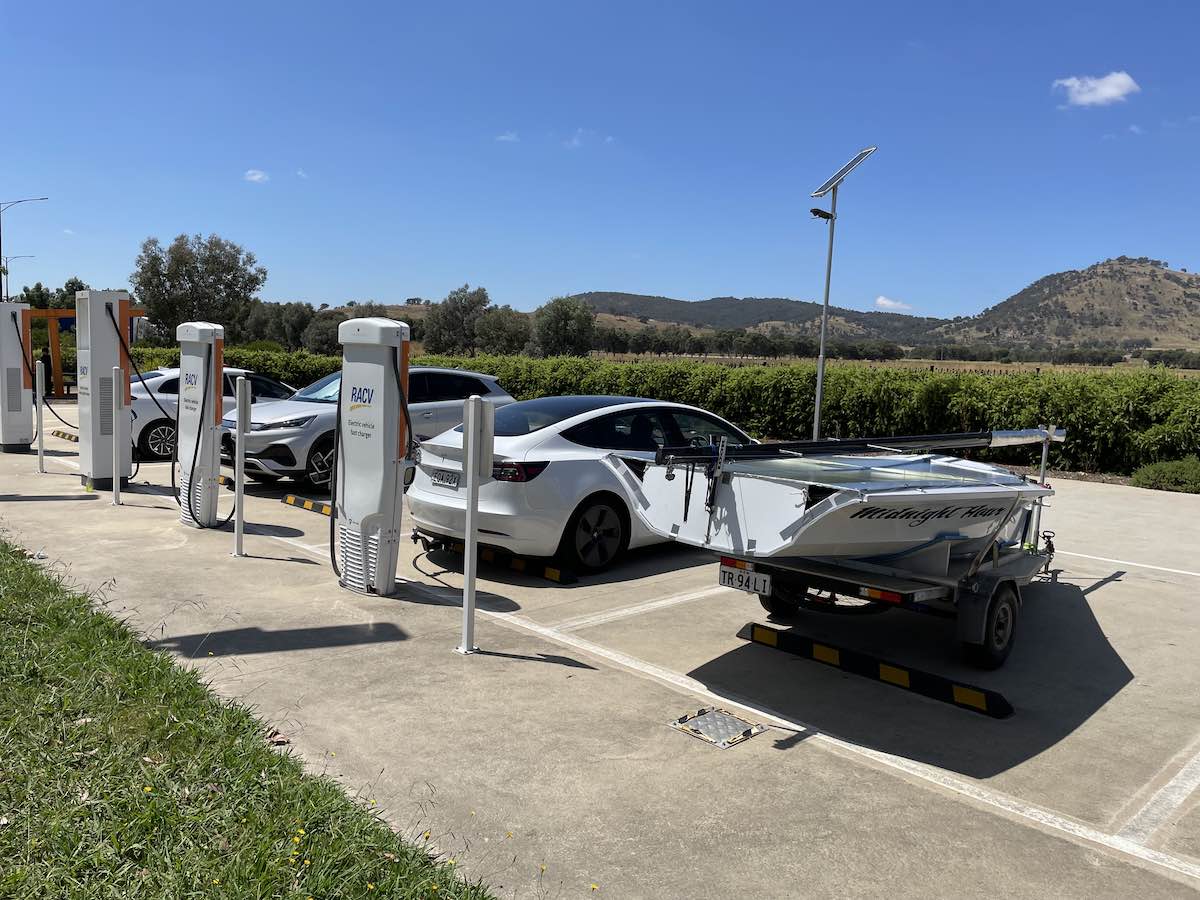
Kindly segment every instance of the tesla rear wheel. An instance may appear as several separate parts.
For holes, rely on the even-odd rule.
[[[165,419],[160,419],[148,424],[142,431],[139,437],[138,446],[139,453],[143,458],[162,460],[170,459],[174,451],[176,436],[176,431],[174,423]]]
[[[563,554],[570,564],[583,571],[598,572],[608,567],[627,547],[629,538],[628,519],[614,500],[603,497],[594,497],[587,500],[577,509],[568,524],[563,537]]]
[[[334,451],[334,443],[332,433],[319,438],[314,442],[310,451],[304,474],[304,480],[315,487],[328,489]]]

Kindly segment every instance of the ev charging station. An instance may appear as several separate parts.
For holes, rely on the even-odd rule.
[[[33,398],[31,336],[30,328],[31,322],[28,304],[1,302],[0,307],[0,450],[7,453],[27,453],[34,438],[32,408]]]
[[[407,405],[410,326],[384,318],[355,318],[340,323],[337,336],[343,347],[343,362],[331,487],[331,557],[341,586],[362,594],[389,595],[394,592],[400,536],[404,465],[412,444],[412,432]]]
[[[130,362],[125,348],[129,326],[129,296],[127,292],[85,290],[76,293],[76,312],[78,379],[79,457],[82,484],[91,488],[112,489],[115,472],[121,483],[133,476],[129,416],[115,413],[116,406],[127,410],[131,399],[129,378]]]
[[[176,336],[180,344],[180,378],[177,408],[176,451],[181,470],[180,483],[180,522],[198,528],[218,527],[217,504],[219,492],[219,432],[223,411],[223,326],[206,322],[189,322],[178,325]]]

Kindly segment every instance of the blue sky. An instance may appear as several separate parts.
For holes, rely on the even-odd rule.
[[[125,287],[142,239],[214,231],[253,250],[270,271],[264,297],[338,303],[350,299],[440,298],[462,282],[486,285],[495,301],[529,310],[554,295],[587,290],[620,290],[695,299],[721,295],[820,298],[826,233],[808,214],[810,191],[864,145],[881,148],[844,184],[831,299],[837,304],[870,310],[881,296],[930,315],[972,314],[1045,274],[1125,253],[1200,269],[1200,71],[1194,63],[1200,8],[1194,4],[861,3],[850,14],[839,4],[619,3],[289,4],[35,3],[0,2],[4,70],[0,200],[50,195],[4,214],[4,253],[37,255],[13,262],[12,286],[78,275],[95,287]]]

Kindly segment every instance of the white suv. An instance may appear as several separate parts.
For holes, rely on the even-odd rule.
[[[297,392],[286,400],[252,408],[250,430],[246,437],[246,475],[253,480],[269,483],[283,477],[302,479],[317,487],[327,488],[334,444],[337,404],[341,380],[341,371],[331,374]],[[462,423],[464,400],[475,393],[498,406],[514,402],[514,398],[501,388],[494,376],[461,370],[414,367],[409,371],[409,408],[416,440],[422,441]],[[230,409],[223,418],[222,459],[229,465],[234,453],[233,433],[236,423],[236,410]]]

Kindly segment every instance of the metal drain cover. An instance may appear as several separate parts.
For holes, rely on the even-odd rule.
[[[696,713],[684,716],[671,722],[671,726],[714,745],[719,749],[727,749],[752,737],[766,730],[764,725],[752,723],[724,710],[713,707],[700,708]]]

